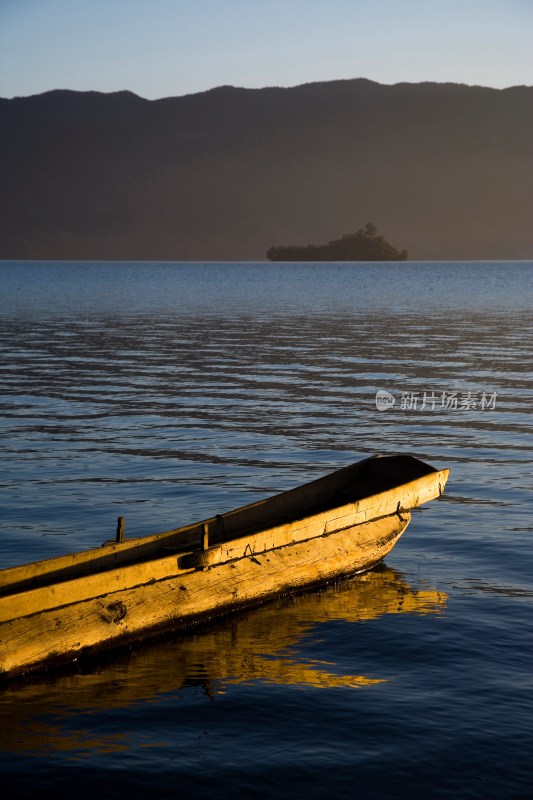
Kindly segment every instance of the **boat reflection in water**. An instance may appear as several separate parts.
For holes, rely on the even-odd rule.
[[[389,678],[340,674],[330,671],[334,663],[304,660],[298,656],[298,643],[318,626],[332,621],[357,622],[376,619],[384,615],[407,613],[426,614],[443,612],[448,595],[435,590],[413,590],[399,573],[382,565],[374,570],[301,595],[284,597],[217,622],[208,628],[201,629],[80,663],[66,674],[49,673],[8,684],[0,691],[0,712],[4,718],[0,731],[0,748],[6,751],[83,748],[95,748],[106,751],[125,748],[124,734],[101,738],[97,733],[65,731],[63,725],[68,717],[150,701],[156,702],[160,696],[191,686],[201,686],[212,701],[230,685],[258,682],[282,685],[301,685],[314,688],[355,687],[385,682]]]

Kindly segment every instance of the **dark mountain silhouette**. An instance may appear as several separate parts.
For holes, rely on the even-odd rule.
[[[410,258],[533,258],[533,87],[517,87],[501,90],[452,84],[400,84],[388,87],[362,79],[256,90],[222,87],[198,94],[149,102],[128,92],[109,94],[56,91],[32,97],[0,101],[1,204],[0,257],[47,259],[261,259],[274,242],[321,242],[354,229],[354,221],[374,219],[390,240],[408,249]]]
[[[318,245],[306,245],[272,246],[267,252],[268,260],[279,261],[405,261],[409,255],[406,250],[399,251],[386,241],[383,236],[378,234],[376,226],[369,222],[364,229],[358,229],[355,233],[343,235],[340,239],[332,240],[326,244]]]

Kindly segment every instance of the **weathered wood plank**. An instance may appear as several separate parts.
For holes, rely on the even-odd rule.
[[[208,523],[202,525],[202,550],[197,553],[184,553],[180,556],[173,555],[136,564],[113,569],[18,593],[0,599],[0,622],[93,597],[182,573],[192,568],[209,566],[282,547],[295,542],[308,540],[345,528],[358,526],[370,520],[398,512],[398,491],[388,491],[344,506],[334,511],[326,511],[303,520],[279,526],[206,549],[208,542]],[[435,475],[429,475],[402,487],[402,500],[409,509],[438,496],[439,481]]]
[[[54,661],[74,658],[81,653],[107,644],[127,641],[139,637],[139,631],[148,632],[167,627],[182,627],[200,619],[208,617],[288,591],[325,581],[337,576],[366,569],[380,561],[392,548],[407,526],[411,516],[406,512],[401,519],[396,515],[350,527],[312,541],[300,541],[275,549],[220,563],[204,571],[194,570],[125,589],[110,591],[101,596],[0,623],[0,673],[13,673]]]
[[[217,518],[211,518],[202,522],[147,537],[140,537],[81,552],[7,569],[0,571],[0,589],[5,593],[11,585],[21,590],[35,581],[42,584],[44,578],[51,582],[80,578],[93,572],[111,570],[134,560],[155,558],[163,550],[184,550],[188,547],[200,546],[206,534],[209,542],[220,540],[220,524]],[[448,470],[433,472],[396,488],[375,494],[353,502],[346,503],[333,511],[328,510],[297,521],[269,527],[257,535],[264,538],[264,545],[261,538],[251,544],[252,550],[262,550],[333,531],[340,526],[354,525],[396,512],[400,502],[402,508],[411,509],[439,496],[442,492],[448,476]],[[239,551],[241,544],[235,539],[234,550]],[[224,517],[226,526],[232,515],[228,514]],[[244,510],[268,502],[262,501]],[[3,602],[0,598],[0,610]]]
[[[188,573],[195,568],[202,568],[263,553],[298,542],[314,539],[347,527],[355,528],[363,523],[359,521],[367,513],[366,509],[345,508],[348,513],[340,513],[336,519],[337,527],[333,527],[330,511],[303,521],[278,527],[204,549],[151,560],[65,581],[51,585],[23,591],[0,599],[0,622],[96,597],[112,592],[134,587],[153,581]],[[377,507],[380,512],[388,505],[377,499]],[[205,537],[202,546],[207,543]]]
[[[71,577],[81,576],[94,572],[113,568],[140,558],[149,558],[155,556],[162,548],[171,546],[177,549],[198,545],[200,532],[199,525],[194,525],[146,537],[127,539],[120,543],[112,542],[104,546],[0,570],[0,590],[4,591],[13,585],[22,588],[26,585],[30,585],[33,580],[41,583],[44,578],[51,582],[55,580],[65,580]]]

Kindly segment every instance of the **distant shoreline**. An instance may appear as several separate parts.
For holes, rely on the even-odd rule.
[[[350,265],[354,266],[365,265],[382,266],[380,265],[394,264],[397,268],[399,261],[273,261],[266,259],[194,259],[161,260],[153,259],[79,259],[0,259],[0,266],[12,264],[80,264],[153,265],[241,265],[245,264],[267,266],[298,265],[306,266],[325,265]],[[401,262],[404,266],[423,264],[528,264],[533,266],[533,258],[529,259],[411,259]]]

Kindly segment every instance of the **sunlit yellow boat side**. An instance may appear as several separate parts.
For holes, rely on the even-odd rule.
[[[282,494],[194,524],[151,536],[124,540],[120,523],[116,540],[90,550],[0,571],[0,677],[6,677],[68,661],[102,648],[123,644],[173,628],[182,628],[276,596],[374,568],[394,546],[410,522],[410,510],[442,494],[449,470],[438,470],[411,456],[372,457]]]

